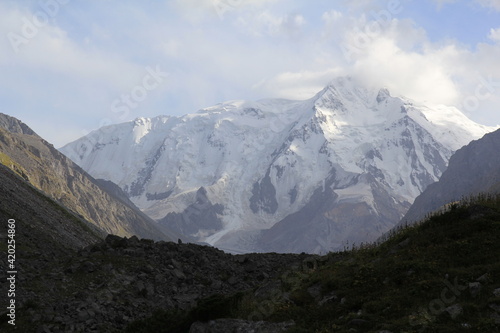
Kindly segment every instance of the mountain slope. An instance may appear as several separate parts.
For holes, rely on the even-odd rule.
[[[374,239],[397,223],[417,196],[431,183],[435,182],[444,170],[453,151],[493,129],[473,123],[455,108],[440,106],[431,108],[402,98],[392,97],[386,89],[375,89],[363,86],[351,78],[338,78],[310,100],[298,101],[271,99],[254,102],[230,101],[181,117],[139,118],[132,122],[105,127],[63,147],[61,151],[95,177],[111,180],[120,186],[146,214],[179,231],[188,231],[190,236],[229,251],[324,252],[343,248],[348,241],[358,243]]]
[[[97,181],[35,133],[25,124],[14,118],[0,113],[0,162],[14,171],[57,202],[80,215],[105,232],[125,236],[136,235],[140,237],[158,239],[169,239],[155,226],[155,222],[143,214],[132,203],[117,199],[114,192],[104,189]]]
[[[458,150],[451,158],[447,169],[440,178],[438,182],[431,184],[421,195],[416,198],[414,203],[401,221],[401,223],[412,223],[420,220],[430,213],[449,203],[480,194],[481,193],[489,193],[500,192],[500,129],[492,133],[489,133],[480,139],[473,141],[466,146]]]
[[[39,255],[50,256],[55,250],[59,253],[64,253],[69,250],[76,250],[101,241],[105,234],[94,226],[66,209],[35,188],[14,172],[5,166],[0,164],[0,219],[2,223],[1,238],[7,238],[7,220],[15,219],[16,231],[16,236],[24,239],[24,243],[18,242],[18,247],[25,250],[38,251]],[[2,243],[5,247],[7,243],[2,239]],[[5,255],[2,259],[8,257]]]

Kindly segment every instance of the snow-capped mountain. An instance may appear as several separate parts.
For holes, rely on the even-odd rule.
[[[139,118],[134,121],[102,128],[62,148],[63,152],[94,177],[110,180],[119,185],[146,214],[176,230],[223,249],[232,251],[323,252],[339,249],[349,244],[373,240],[396,224],[405,213],[415,198],[431,183],[436,181],[445,169],[452,152],[494,129],[474,123],[453,107],[421,105],[407,99],[391,96],[388,90],[367,88],[351,78],[338,78],[311,99],[304,101],[268,99],[255,102],[230,101],[180,117]]]

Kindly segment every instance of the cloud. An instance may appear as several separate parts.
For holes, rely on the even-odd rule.
[[[0,97],[3,101],[4,110],[31,124],[39,134],[45,136],[58,146],[82,135],[86,131],[92,130],[101,125],[103,119],[118,120],[110,108],[111,101],[122,93],[127,92],[141,81],[145,68],[138,64],[127,61],[118,55],[89,47],[84,43],[80,43],[71,38],[66,30],[56,24],[59,18],[55,15],[46,21],[37,21],[36,15],[41,17],[42,9],[36,6],[31,9],[5,5],[0,5],[4,20],[0,20],[0,34],[8,37],[0,39],[0,66],[5,67],[0,84]],[[67,128],[77,128],[81,130],[69,132]],[[60,7],[58,15],[63,15],[64,8]],[[47,120],[50,114],[54,117],[52,121]]]
[[[493,29],[490,29],[490,32],[488,36],[489,39],[495,42],[500,42],[500,28],[495,29],[491,28]]]
[[[296,100],[303,100],[311,98],[322,89],[334,78],[345,73],[341,68],[333,68],[315,72],[313,71],[287,72],[280,73],[271,78],[265,79],[254,85],[253,89],[258,90],[262,90],[274,97]]]
[[[441,9],[447,4],[451,4],[456,2],[458,0],[434,0],[437,4],[437,8],[440,9]]]
[[[500,11],[500,0],[476,0],[479,4],[485,7],[493,9],[497,11]]]
[[[251,35],[256,37],[265,36],[270,36],[274,37],[281,36],[295,37],[299,34],[301,29],[306,23],[305,18],[299,14],[289,14],[278,16],[273,14],[269,11],[266,10],[257,14],[240,16],[237,20],[237,25],[241,30],[245,31]]]
[[[474,0],[474,2],[486,8],[490,8],[495,10],[500,11],[500,0]],[[436,2],[439,10],[440,9],[445,5],[448,4],[452,4],[457,2],[457,0],[434,0],[435,4]]]
[[[353,71],[355,75],[363,78],[371,83],[386,86],[396,95],[403,95],[419,101],[440,104],[454,104],[458,96],[458,92],[450,74],[447,61],[455,57],[458,52],[452,45],[441,49],[429,49],[421,53],[402,50],[394,41],[388,38],[382,37],[372,43],[367,51],[369,55],[358,59],[353,66]]]
[[[198,23],[210,19],[216,18],[220,20],[223,20],[232,15],[237,14],[244,10],[255,10],[264,6],[268,6],[283,0],[175,0],[173,8],[177,10],[183,17],[192,23]]]

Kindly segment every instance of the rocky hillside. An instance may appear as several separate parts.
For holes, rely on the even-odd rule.
[[[2,226],[0,232],[2,251],[5,251],[7,234],[7,221],[13,218],[16,222],[16,236],[29,241],[19,244],[21,248],[28,249],[37,255],[48,258],[52,255],[58,256],[67,251],[76,250],[98,242],[105,237],[105,233],[79,216],[71,212],[22,179],[10,169],[0,164],[0,220]],[[2,256],[1,260],[5,260],[7,256]],[[6,267],[2,265],[2,269]]]
[[[466,146],[460,149],[451,157],[448,168],[443,174],[439,181],[430,185],[415,201],[400,223],[412,223],[424,218],[427,214],[431,213],[447,204],[458,201],[471,196],[475,196],[481,193],[496,193],[500,192],[500,129],[494,132],[487,134],[481,139],[473,141]]]
[[[145,215],[126,198],[119,188],[105,185],[92,177],[31,130],[27,125],[16,119],[0,113],[0,163],[7,166],[37,188],[62,205],[73,211],[102,230],[108,233],[125,236],[136,236],[154,239],[171,239],[156,227],[156,223]],[[177,238],[178,234],[172,233],[169,236]]]

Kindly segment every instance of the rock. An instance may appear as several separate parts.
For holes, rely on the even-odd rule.
[[[219,280],[213,280],[211,286],[212,288],[216,290],[220,290],[222,287],[222,282]]]
[[[107,244],[112,248],[123,248],[127,247],[127,239],[115,235],[109,234],[105,239],[106,244]]]
[[[82,263],[78,269],[80,271],[84,273],[91,273],[95,271],[96,269],[96,265],[89,261],[84,261],[86,262]]]
[[[499,297],[500,299],[500,288],[498,288],[493,291],[493,295],[496,297]]]
[[[500,313],[500,305],[495,304],[491,304],[488,306],[496,312]]]
[[[180,270],[176,268],[176,269],[173,270],[173,273],[175,277],[181,280],[187,279],[186,278],[186,277],[184,273]]]
[[[151,298],[155,293],[155,289],[153,284],[149,283],[147,283],[146,286],[146,297]]]
[[[455,318],[463,313],[463,307],[459,304],[455,304],[451,306],[446,308],[445,311],[450,315],[452,319],[456,319]]]
[[[249,273],[257,271],[257,265],[254,263],[249,263],[245,265],[245,272]]]
[[[85,321],[89,319],[90,317],[89,313],[85,310],[81,310],[78,314],[78,320],[81,321]]]
[[[137,281],[136,285],[135,286],[138,293],[142,294],[145,289],[145,286],[143,282],[141,281]]]
[[[489,307],[494,311],[490,316],[490,317],[496,324],[500,324],[500,305],[492,304],[490,304]]]
[[[255,298],[259,301],[262,301],[270,299],[275,300],[275,299],[279,299],[282,295],[283,293],[281,289],[282,285],[283,284],[279,281],[271,281],[264,284],[257,289],[254,293]]]
[[[134,235],[127,239],[127,244],[129,247],[133,247],[140,246],[140,241],[137,236]]]
[[[397,245],[399,248],[403,248],[409,245],[410,241],[410,238],[407,238],[401,242]]]
[[[348,322],[348,326],[353,327],[357,327],[361,328],[366,327],[369,323],[369,321],[362,319],[352,319],[352,320]]]
[[[233,332],[242,332],[277,333],[286,331],[296,325],[293,321],[278,323],[272,323],[261,321],[249,321],[238,319],[216,319],[207,323],[199,322],[192,323],[189,333],[210,333]]]
[[[247,262],[249,260],[248,256],[244,255],[239,255],[235,257],[235,259],[238,263],[242,264]]]
[[[231,276],[227,281],[229,284],[233,286],[237,284],[238,282],[239,281],[235,278],[237,277]]]
[[[482,286],[480,282],[471,282],[473,283],[469,283],[468,288],[469,286],[469,291],[472,297],[474,298],[478,295],[480,291]]]
[[[331,292],[323,297],[318,303],[319,306],[321,306],[323,305],[337,300],[338,298],[335,292]]]
[[[179,270],[182,270],[183,268],[181,264],[181,263],[174,259],[171,259],[170,261],[171,265]]]
[[[487,283],[490,279],[490,275],[491,274],[487,273],[485,274],[484,274],[475,280],[478,282],[485,283]]]
[[[308,288],[307,291],[311,297],[312,297],[316,300],[320,300],[319,299],[321,296],[321,288],[322,290],[321,284],[318,283]]]

